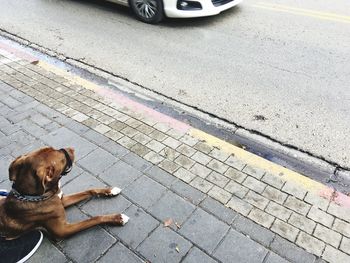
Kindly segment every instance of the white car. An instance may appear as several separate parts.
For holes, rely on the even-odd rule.
[[[240,3],[243,0],[108,0],[108,1],[120,4],[131,7],[136,16],[142,21],[148,23],[157,23],[161,21],[164,17],[182,18],[199,17],[215,15],[236,5]]]

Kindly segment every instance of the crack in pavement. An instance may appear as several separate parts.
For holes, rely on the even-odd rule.
[[[302,75],[310,79],[314,78],[313,77],[303,72],[293,71],[278,67],[265,62],[259,61],[257,62],[262,65],[267,66],[274,69],[285,72],[292,74]]]

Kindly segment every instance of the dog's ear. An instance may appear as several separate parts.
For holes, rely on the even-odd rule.
[[[35,173],[37,172],[33,168],[32,163],[34,162],[29,157],[24,155],[17,158],[10,164],[9,171],[9,180],[13,182],[16,186],[16,190],[20,192],[21,194],[34,195],[37,193],[37,187],[38,183],[41,189],[41,181],[38,182]]]
[[[15,182],[17,178],[17,176],[23,168],[24,167],[23,162],[21,158],[23,156],[19,156],[13,161],[11,163],[9,167],[9,180],[13,182]]]
[[[44,193],[47,187],[52,181],[54,178],[55,169],[54,166],[50,165],[51,166],[43,167],[39,168],[37,172],[38,176],[42,179],[42,184]]]

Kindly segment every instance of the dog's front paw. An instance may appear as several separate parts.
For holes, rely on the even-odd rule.
[[[122,225],[122,226],[126,224],[129,220],[129,217],[124,214],[117,214],[113,215],[107,216],[108,218],[107,222],[114,225]]]
[[[122,225],[124,225],[128,222],[130,218],[126,215],[125,214],[121,214],[122,220]]]
[[[112,196],[114,196],[118,195],[121,191],[121,189],[117,187],[113,187],[110,192]]]
[[[106,195],[104,196],[114,196],[118,195],[121,191],[121,189],[117,187],[112,187],[114,188],[110,188],[106,189],[104,194]]]

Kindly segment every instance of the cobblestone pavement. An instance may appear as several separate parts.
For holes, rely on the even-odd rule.
[[[251,262],[350,262],[350,202],[348,197],[296,173],[263,160],[245,151],[129,100],[116,92],[55,69],[41,62],[34,64],[4,49],[0,50],[0,188],[10,188],[7,170],[10,162],[17,156],[45,145],[57,147],[72,146],[76,149],[77,160],[72,173],[63,178],[63,190],[66,194],[94,187],[118,186],[123,189],[121,195],[110,199],[92,199],[67,210],[67,215],[70,221],[80,220],[98,214],[122,212],[130,217],[129,223],[123,227],[99,226],[58,242],[45,239],[38,252],[31,258],[30,262]],[[167,228],[163,222],[170,218],[173,223]]]

